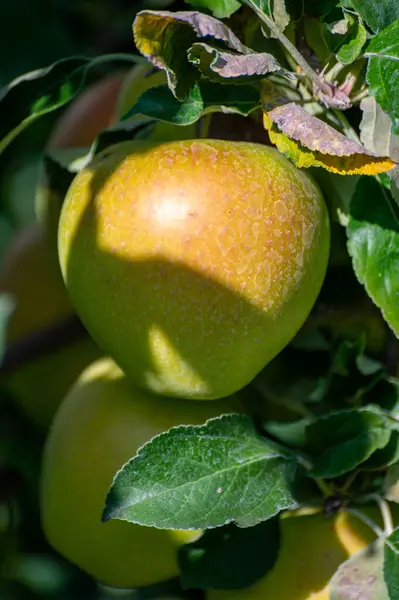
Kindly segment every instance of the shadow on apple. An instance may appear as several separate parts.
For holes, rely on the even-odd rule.
[[[139,385],[165,395],[209,399],[227,396],[249,383],[262,369],[290,341],[307,317],[308,312],[316,298],[320,287],[320,275],[314,275],[311,268],[304,269],[302,281],[271,315],[254,304],[243,295],[216,280],[184,265],[153,254],[147,258],[130,262],[118,254],[122,238],[127,243],[125,231],[117,239],[115,250],[101,248],[101,238],[98,234],[94,202],[105,181],[119,166],[120,162],[116,161],[107,167],[106,175],[95,173],[91,183],[91,198],[75,232],[68,259],[66,279],[79,280],[79,286],[72,286],[72,298],[79,310],[83,323],[99,345],[115,359],[126,373]],[[169,385],[168,371],[174,374],[174,385]],[[164,358],[163,369],[159,369],[158,357]],[[99,330],[107,330],[104,339],[99,335]],[[112,349],[108,342],[112,337]],[[181,374],[181,390],[178,382]]]

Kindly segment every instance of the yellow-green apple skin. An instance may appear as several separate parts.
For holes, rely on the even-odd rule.
[[[118,121],[137,101],[144,92],[153,87],[166,84],[166,73],[162,70],[155,70],[150,63],[135,65],[130,71],[125,70],[108,76],[89,86],[70,103],[54,127],[47,144],[47,150],[50,154],[64,158],[76,156],[78,152],[88,151],[97,136],[106,129],[116,125]],[[35,209],[38,220],[44,224],[50,243],[50,249],[55,253],[58,222],[64,197],[57,190],[47,172],[43,162],[40,169],[35,200]],[[179,126],[164,122],[158,121],[146,133],[147,138],[156,141],[168,141],[192,138],[195,134],[195,125]]]
[[[101,518],[106,496],[116,472],[152,437],[180,424],[202,424],[209,418],[225,413],[235,412],[235,405],[226,401],[211,403],[193,403],[151,395],[133,386],[111,359],[103,359],[94,363],[84,372],[66,397],[55,417],[45,447],[42,470],[41,495],[41,515],[44,531],[50,544],[72,562],[106,585],[127,588],[143,586],[169,579],[178,575],[177,552],[181,545],[199,537],[199,531],[173,531],[141,526],[116,519],[102,524]]]
[[[251,143],[214,140],[190,140],[158,144],[132,142],[120,144],[107,150],[77,175],[69,189],[61,214],[58,241],[60,265],[71,299],[91,335],[139,387],[162,395],[192,399],[216,399],[230,395],[244,386],[293,338],[307,317],[315,302],[325,275],[329,251],[329,216],[320,191],[306,173],[296,168],[275,149]]]
[[[281,535],[279,555],[273,568],[262,578],[251,587],[239,590],[209,590],[206,595],[207,600],[330,600],[330,580],[342,562],[369,545],[375,538],[374,532],[357,518],[341,511],[336,516],[326,517],[322,515],[290,516],[281,520]],[[382,527],[380,510],[376,506],[363,509],[367,516]]]
[[[35,224],[17,233],[6,251],[0,273],[0,291],[10,294],[16,306],[7,325],[6,334],[6,344],[18,343],[25,337],[47,328],[74,313],[74,309],[70,301],[57,263],[49,253],[43,228]],[[60,348],[53,352],[42,356],[32,356],[30,360],[20,365],[3,376],[2,383],[10,392],[17,403],[39,425],[48,426],[60,402],[80,372],[94,360],[101,356],[101,351],[87,334],[81,339]]]

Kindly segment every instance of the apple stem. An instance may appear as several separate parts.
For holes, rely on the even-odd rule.
[[[379,538],[385,537],[384,531],[376,525],[372,519],[371,519],[365,514],[360,510],[354,508],[348,507],[341,509],[352,515],[360,520],[366,524],[375,534]]]
[[[371,493],[366,495],[359,499],[362,503],[367,502],[373,501],[377,503],[380,509],[384,524],[384,528],[385,536],[389,536],[394,529],[392,517],[389,505],[387,501],[377,493]]]
[[[314,478],[314,480],[317,485],[323,494],[324,497],[326,498],[330,497],[333,493],[332,489],[331,488],[324,479],[320,478]]]

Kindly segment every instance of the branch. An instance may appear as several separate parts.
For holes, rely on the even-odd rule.
[[[332,96],[332,90],[330,85],[320,77],[308,63],[298,50],[277,26],[270,17],[269,17],[249,0],[251,7],[260,19],[270,30],[273,34],[287,50],[295,61],[301,68],[304,74],[308,76],[320,90],[328,96]]]
[[[12,372],[21,366],[43,357],[50,355],[63,347],[68,346],[84,338],[88,335],[86,330],[77,315],[73,314],[61,320],[51,324],[49,326],[34,332],[15,342],[8,345],[0,367],[0,374],[4,374]]]

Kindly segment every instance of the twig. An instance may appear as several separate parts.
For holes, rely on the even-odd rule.
[[[247,0],[253,10],[264,24],[269,28],[272,33],[286,49],[301,68],[304,73],[315,83],[318,88],[328,96],[332,96],[332,91],[331,86],[320,77],[308,63],[298,50],[277,26],[270,17],[253,4],[252,0]]]
[[[19,340],[8,345],[0,367],[0,374],[5,374],[15,370],[19,367],[23,365],[48,355],[85,337],[87,332],[77,315],[73,314],[68,316],[64,319],[32,333]]]
[[[360,510],[354,508],[348,507],[344,507],[342,510],[354,516],[363,522],[375,533],[376,537],[381,538],[385,537],[384,531],[377,526],[372,519],[371,519]]]
[[[356,104],[358,103],[369,95],[369,93],[368,89],[363,89],[357,94],[351,98],[351,101],[352,105]]]
[[[388,502],[377,493],[370,493],[358,499],[358,502],[367,503],[371,501],[377,503],[380,509],[383,520],[384,526],[384,535],[388,537],[394,529],[391,512],[389,506]]]

